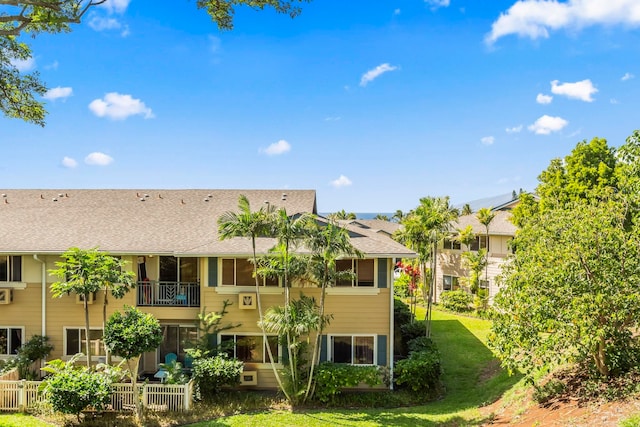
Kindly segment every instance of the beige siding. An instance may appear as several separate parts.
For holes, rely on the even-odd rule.
[[[0,305],[0,326],[4,327],[8,326],[25,328],[25,340],[34,335],[42,333],[41,312],[41,286],[37,283],[28,283],[25,289],[12,289],[13,300],[10,304],[4,305]]]

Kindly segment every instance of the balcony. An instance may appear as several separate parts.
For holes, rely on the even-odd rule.
[[[200,287],[199,283],[189,282],[174,282],[152,281],[146,280],[137,283],[137,306],[152,307],[200,307]]]

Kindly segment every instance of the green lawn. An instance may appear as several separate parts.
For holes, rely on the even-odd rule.
[[[343,426],[454,426],[479,425],[483,419],[478,407],[495,400],[518,381],[519,377],[510,377],[498,367],[497,361],[485,345],[490,328],[490,321],[455,315],[440,311],[433,311],[433,336],[441,353],[444,373],[443,378],[447,392],[443,399],[423,406],[393,409],[335,410],[326,411],[316,410],[291,413],[286,411],[271,411],[226,417],[215,420],[192,425],[192,427],[237,426],[302,426],[309,427],[338,425]],[[417,316],[424,316],[423,312]]]
[[[192,425],[192,427],[237,426],[303,426],[307,427],[330,426],[468,426],[482,424],[483,418],[478,408],[497,399],[506,391],[512,388],[520,377],[510,377],[498,367],[498,363],[485,345],[490,326],[488,321],[435,310],[433,314],[433,336],[441,353],[444,373],[443,380],[447,391],[444,398],[426,405],[413,407],[392,409],[323,410],[285,411],[268,411],[220,418]],[[16,426],[39,427],[48,425],[30,416],[13,415],[0,415],[0,427]],[[424,312],[418,313],[418,317],[424,316]]]

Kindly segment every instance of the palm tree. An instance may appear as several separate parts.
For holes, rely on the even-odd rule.
[[[389,217],[387,215],[381,214],[375,214],[377,215],[373,218],[377,220],[390,221]]]
[[[461,211],[461,215],[471,215],[473,212],[469,203],[465,203],[467,204],[464,204]]]
[[[400,223],[404,219],[406,215],[404,214],[402,210],[396,210],[391,219],[392,221]]]
[[[353,220],[357,219],[357,217],[355,213],[351,212],[348,213],[343,209],[339,211],[328,215],[327,216],[328,219],[337,220]]]
[[[352,245],[347,230],[330,221],[324,226],[317,225],[313,232],[311,232],[306,240],[305,245],[311,252],[310,274],[321,287],[319,309],[320,307],[319,318],[324,320],[326,290],[327,286],[335,285],[336,281],[353,278],[353,271],[336,271],[336,259],[347,257],[360,257],[364,255]],[[306,393],[304,398],[305,402],[313,393],[313,383],[315,367],[319,361],[320,339],[326,323],[318,325],[317,334],[312,349],[308,382]]]
[[[486,255],[487,259],[485,265],[485,280],[488,286],[488,266],[489,244],[489,227],[491,223],[495,217],[496,213],[490,208],[482,208],[476,212],[476,217],[481,224],[485,226],[486,234]]]
[[[269,204],[266,208],[263,206],[257,211],[251,211],[249,200],[245,195],[240,195],[238,203],[238,213],[229,211],[221,215],[218,219],[218,227],[219,237],[221,240],[239,237],[246,237],[251,239],[253,262],[253,275],[255,279],[256,295],[256,299],[259,321],[263,337],[263,343],[267,349],[268,355],[277,383],[289,401],[290,397],[284,388],[279,374],[276,368],[270,345],[267,344],[267,336],[265,327],[262,323],[263,317],[260,294],[260,281],[257,272],[257,268],[258,264],[256,252],[256,239],[262,237],[269,237],[273,231],[273,225],[275,221],[275,208]]]
[[[420,205],[410,213],[401,223],[405,227],[396,234],[398,239],[418,253],[418,260],[422,268],[423,288],[427,290],[427,311],[425,315],[426,327],[426,337],[431,335],[431,314],[436,276],[437,245],[450,231],[450,223],[458,217],[458,210],[450,206],[449,197],[425,197],[420,199]],[[430,262],[430,280],[427,288],[427,266]]]
[[[472,227],[473,226],[469,225],[463,229],[457,229],[458,235],[457,240],[466,247],[466,251],[463,255],[463,257],[468,257],[470,252],[470,246],[474,241],[476,237]],[[471,277],[469,277],[470,289],[474,287],[471,284]]]

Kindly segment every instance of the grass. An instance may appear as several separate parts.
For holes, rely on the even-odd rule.
[[[458,315],[434,309],[432,330],[434,339],[442,355],[443,377],[446,393],[443,398],[425,405],[390,409],[337,409],[269,410],[218,418],[190,425],[194,427],[238,426],[303,426],[307,427],[330,426],[474,426],[489,421],[491,415],[483,414],[478,408],[496,400],[508,390],[518,390],[514,385],[520,380],[519,376],[509,377],[499,366],[498,362],[486,346],[486,341],[490,328],[490,321]],[[23,416],[13,419],[6,415],[0,415],[0,426],[32,426],[26,422],[34,422],[33,426],[38,427],[47,425],[32,417]],[[173,418],[174,424],[187,424],[189,416]],[[150,425],[163,425],[157,418]],[[424,312],[418,311],[418,317],[424,316]]]
[[[20,413],[16,413],[4,414],[0,413],[0,427],[49,427],[53,425],[48,423],[47,423],[35,417],[25,414]]]
[[[486,341],[490,328],[490,321],[434,310],[433,315],[433,336],[441,353],[444,373],[443,379],[446,389],[446,394],[443,399],[425,405],[406,408],[386,409],[334,410],[269,411],[226,417],[210,421],[193,424],[192,427],[245,426],[295,426],[302,425],[309,427],[336,425],[341,426],[473,426],[488,421],[489,415],[483,415],[478,408],[497,399],[520,380],[519,376],[510,377],[501,368],[486,345]],[[418,317],[424,316],[424,312],[418,311]]]

